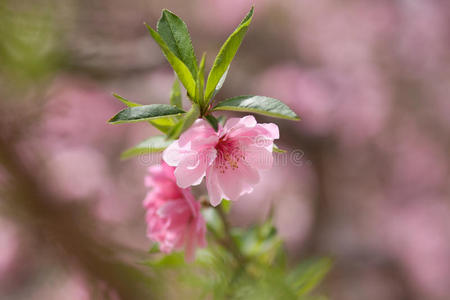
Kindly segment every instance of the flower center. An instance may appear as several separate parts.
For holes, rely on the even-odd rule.
[[[217,155],[215,163],[215,167],[219,169],[220,173],[225,173],[225,171],[229,169],[234,170],[238,168],[240,159],[245,160],[245,156],[243,152],[239,146],[238,142],[231,140],[226,139],[226,137],[221,137],[218,142],[215,148],[217,151]]]

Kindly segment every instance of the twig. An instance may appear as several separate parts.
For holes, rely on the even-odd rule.
[[[222,206],[219,206],[216,208],[223,224],[224,228],[225,237],[224,238],[224,243],[226,247],[232,254],[235,258],[237,262],[243,266],[247,263],[247,258],[243,255],[238,246],[235,242],[231,234],[230,225]]]

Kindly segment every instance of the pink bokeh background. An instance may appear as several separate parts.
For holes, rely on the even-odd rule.
[[[123,107],[111,94],[115,92],[133,101],[143,103],[167,103],[173,75],[142,23],[155,24],[162,8],[169,8],[188,22],[196,52],[208,51],[207,66],[211,65],[220,46],[252,4],[256,5],[255,18],[217,99],[246,94],[274,96],[290,105],[303,120],[297,123],[257,117],[260,122],[277,122],[280,128],[280,147],[287,150],[286,159],[276,160],[273,170],[264,172],[262,180],[253,193],[233,204],[230,217],[233,225],[245,227],[263,221],[273,210],[275,225],[285,242],[291,265],[309,255],[330,255],[336,264],[321,289],[333,300],[372,299],[415,299],[442,300],[450,298],[450,179],[449,175],[450,131],[450,2],[435,0],[403,1],[336,0],[182,1],[97,1],[95,5],[88,1],[38,1],[53,27],[47,34],[52,37],[41,41],[36,52],[42,53],[28,70],[26,53],[11,43],[0,42],[0,57],[8,67],[0,71],[0,137],[5,142],[0,147],[12,146],[15,158],[25,163],[41,188],[54,196],[49,206],[78,207],[87,211],[74,227],[90,224],[90,231],[124,247],[123,257],[145,252],[152,246],[145,233],[145,211],[140,207],[146,192],[143,182],[147,168],[160,158],[138,157],[124,162],[119,159],[121,152],[158,131],[145,124],[108,125],[107,120]],[[94,279],[79,263],[53,255],[53,244],[35,233],[36,224],[25,208],[17,205],[21,200],[13,188],[25,178],[14,176],[7,161],[0,161],[0,299],[94,299],[97,292],[117,298],[114,288],[100,278]],[[0,15],[8,13],[11,24],[27,24],[26,14],[36,13],[30,4],[7,1]],[[24,82],[19,81],[37,70],[43,72]],[[22,38],[31,46],[35,42],[31,33]],[[294,158],[293,151],[301,151],[301,157]],[[38,26],[45,19],[37,15]]]

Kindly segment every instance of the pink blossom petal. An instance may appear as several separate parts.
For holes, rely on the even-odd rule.
[[[270,134],[266,137],[273,139],[279,139],[280,135],[279,134],[279,129],[277,125],[272,123],[265,123],[257,125],[260,126],[267,130],[267,132]]]
[[[147,195],[144,204],[147,210],[146,216],[147,226],[147,235],[150,239],[159,243],[161,251],[165,253],[169,253],[175,250],[185,249],[187,259],[192,260],[194,257],[195,248],[199,246],[204,246],[206,227],[203,217],[200,213],[200,205],[195,199],[189,189],[181,189],[176,185],[174,173],[175,168],[168,166],[165,162],[159,167],[153,167],[149,168],[150,175],[148,181],[152,189]]]
[[[222,192],[218,181],[217,176],[218,171],[212,166],[207,169],[206,180],[206,184],[208,192],[210,202],[212,206],[216,206],[219,205],[223,197],[223,193]]]
[[[163,160],[170,166],[176,166],[187,156],[192,155],[193,152],[189,149],[184,148],[180,147],[180,146],[178,141],[175,141],[171,144],[164,150],[163,155]]]
[[[196,185],[200,184],[204,176],[205,176],[207,167],[212,163],[216,156],[216,150],[212,148],[211,150],[198,153],[184,158],[178,165],[174,173],[175,175],[178,186],[182,188],[186,188],[192,185]]]
[[[269,169],[271,168],[273,164],[273,159],[272,150],[270,147],[270,151],[266,148],[253,145],[249,146],[245,149],[245,161],[254,168],[264,170]]]

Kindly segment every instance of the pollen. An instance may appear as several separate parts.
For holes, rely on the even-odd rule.
[[[217,146],[216,144],[217,156],[215,166],[219,171],[219,172],[223,174],[229,170],[233,171],[239,169],[239,163],[243,160],[245,160],[245,156],[241,148],[237,142],[232,140],[227,139],[225,136],[219,139]]]

